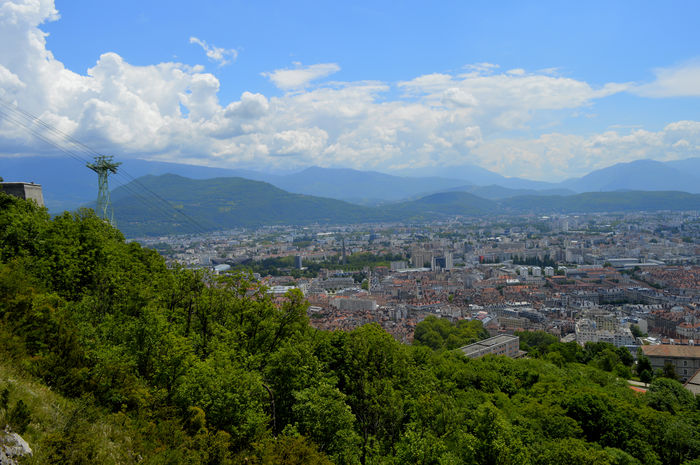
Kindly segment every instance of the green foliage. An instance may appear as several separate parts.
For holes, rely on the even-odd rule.
[[[650,385],[645,399],[650,406],[658,410],[676,413],[693,409],[695,400],[693,394],[684,388],[682,384],[673,379],[665,378],[656,378]]]
[[[480,321],[476,320],[461,320],[455,323],[431,315],[427,317],[416,326],[414,337],[414,344],[427,346],[434,350],[439,349],[443,349],[452,350],[478,341],[489,337],[488,333],[483,327]]]
[[[671,362],[666,362],[664,365],[663,372],[663,376],[670,379],[675,380],[678,378],[675,371],[675,365]]]
[[[322,332],[311,329],[306,316],[307,304],[300,292],[291,292],[277,305],[244,274],[219,277],[180,268],[167,269],[156,253],[126,242],[122,236],[88,211],[50,219],[43,209],[0,194],[0,351],[13,376],[0,364],[0,416],[14,427],[25,431],[35,452],[32,463],[176,464],[380,464],[421,463],[428,464],[527,463],[680,464],[700,457],[699,402],[675,380],[656,378],[645,396],[636,395],[619,378],[631,375],[631,354],[608,344],[563,344],[547,333],[520,333],[521,341],[531,358],[519,360],[490,356],[472,361],[453,349],[488,336],[479,322],[451,322],[431,317],[416,326],[414,346],[400,344],[377,325],[368,325],[351,332]],[[642,356],[636,368],[644,377],[652,366]]]
[[[651,382],[653,378],[653,372],[647,369],[643,369],[639,375],[640,379],[643,383],[647,384]]]
[[[244,463],[249,463],[253,465],[331,465],[332,463],[329,459],[314,446],[314,444],[302,436],[296,435],[287,435],[262,443],[256,456],[246,457]]]
[[[630,330],[632,334],[635,338],[641,337],[645,337],[648,335],[647,334],[642,332],[638,325],[636,325],[632,324],[631,326],[630,324]]]
[[[324,381],[319,384],[294,393],[295,404],[293,410],[297,430],[311,439],[319,446],[319,450],[326,453],[332,457],[336,463],[353,463],[357,461],[356,453],[360,438],[354,430],[355,417],[346,402],[347,397],[336,388]]]
[[[528,352],[531,356],[533,355],[546,353],[552,344],[558,343],[559,338],[543,331],[517,331],[513,334],[520,338],[520,349]]]

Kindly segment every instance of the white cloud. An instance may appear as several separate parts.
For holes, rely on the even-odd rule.
[[[670,97],[700,97],[700,60],[694,60],[674,67],[666,68],[658,68],[653,71],[656,77],[653,82],[635,87],[632,91],[640,96],[657,98]]]
[[[510,175],[552,179],[576,175],[620,161],[649,157],[669,159],[691,156],[700,150],[700,122],[679,120],[654,133],[640,128],[617,128],[598,134],[583,136],[551,132],[526,139],[514,139],[511,130],[524,128],[536,135],[566,115],[588,109],[596,100],[630,89],[630,84],[611,83],[600,86],[546,72],[500,71],[496,65],[485,63],[467,66],[462,74],[431,73],[393,84],[375,81],[335,82],[330,85],[317,85],[313,82],[337,72],[341,67],[331,62],[264,73],[277,87],[287,92],[275,97],[244,91],[236,102],[219,102],[220,81],[201,67],[169,62],[136,67],[114,53],[104,53],[84,75],[69,70],[47,50],[41,23],[59,18],[51,0],[7,0],[0,5],[0,96],[103,152],[163,160],[224,166],[266,169],[277,167],[293,168],[311,165],[352,167],[362,169],[393,170],[476,164]],[[0,155],[31,154],[46,150],[45,144],[0,118]]]
[[[468,64],[463,67],[470,73],[485,74],[495,71],[500,66],[492,63],[485,62],[481,62],[483,63]]]
[[[235,49],[226,49],[207,44],[207,42],[196,37],[190,37],[190,43],[199,45],[205,52],[207,57],[211,60],[218,63],[220,67],[235,61],[238,56],[238,51]]]
[[[558,180],[579,175],[617,163],[634,161],[640,159],[654,159],[664,161],[680,159],[696,156],[700,149],[700,121],[679,121],[667,125],[657,132],[638,129],[630,129],[624,132],[609,131],[585,137],[577,135],[556,133],[544,134],[534,139],[525,140],[499,139],[487,141],[473,151],[478,158],[478,164],[508,176],[515,176],[535,179]]]
[[[303,88],[313,81],[326,77],[339,71],[340,67],[334,63],[326,63],[316,64],[304,67],[297,61],[295,69],[280,69],[270,72],[265,72],[261,74],[268,78],[279,88],[283,90],[293,90]]]

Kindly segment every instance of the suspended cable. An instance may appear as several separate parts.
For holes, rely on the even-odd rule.
[[[79,162],[85,166],[89,160],[43,135],[35,126],[39,125],[56,137],[79,147],[82,152],[86,152],[93,156],[101,156],[98,152],[72,136],[42,120],[38,116],[0,99],[0,115],[4,115],[5,119],[25,129],[35,137],[43,141],[73,159]],[[173,211],[182,217],[192,226],[201,232],[207,232],[206,228],[189,215],[171,205],[168,201],[145,185],[126,171],[122,174],[131,182],[119,186],[143,203],[146,207],[160,212],[167,219]],[[130,184],[134,184],[145,191],[158,201],[150,203],[134,190]]]
[[[78,162],[83,166],[89,161],[53,141],[42,134],[33,127],[13,117],[8,116],[1,108],[0,110],[0,114],[4,115],[7,120],[14,123],[30,132],[35,137],[43,141],[49,145],[62,152]],[[149,209],[154,209],[159,210],[165,217],[169,217],[170,211],[166,209],[158,202],[153,202],[149,203],[146,198],[145,198],[132,187],[127,184],[123,184],[118,187],[123,188],[144,204]]]

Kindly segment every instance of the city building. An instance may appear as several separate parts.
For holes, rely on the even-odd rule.
[[[33,200],[41,207],[45,206],[43,196],[41,185],[32,183],[20,182],[0,182],[0,190],[7,194],[27,200]]]
[[[504,334],[493,337],[459,348],[468,358],[478,358],[488,354],[499,355],[504,355],[516,359],[519,355],[519,337]]]
[[[684,382],[694,376],[700,369],[700,346],[692,345],[673,345],[661,344],[659,345],[645,345],[641,346],[644,355],[649,359],[654,370],[663,370],[667,363],[673,365],[676,374],[679,379]]]
[[[340,310],[359,311],[372,311],[376,310],[377,304],[375,300],[368,299],[354,298],[341,298],[343,297],[334,299],[331,303],[334,307]]]

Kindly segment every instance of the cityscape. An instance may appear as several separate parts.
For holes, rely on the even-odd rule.
[[[118,2],[53,0],[0,0],[0,465],[700,465],[700,2],[603,1],[393,2],[123,0]]]
[[[311,305],[308,311],[312,326],[327,330],[351,330],[375,321],[399,341],[411,344],[416,324],[431,315],[452,321],[478,319],[492,336],[523,331],[543,330],[565,341],[588,342],[608,342],[636,354],[637,348],[655,345],[693,346],[700,336],[700,218],[697,212],[647,213],[469,219],[463,218],[428,224],[368,224],[349,226],[271,227],[197,235],[138,239],[146,246],[155,248],[172,264],[210,269],[217,273],[247,272],[268,288],[268,292],[281,298],[289,289],[300,289]],[[684,382],[696,371],[686,367],[677,373]]]

